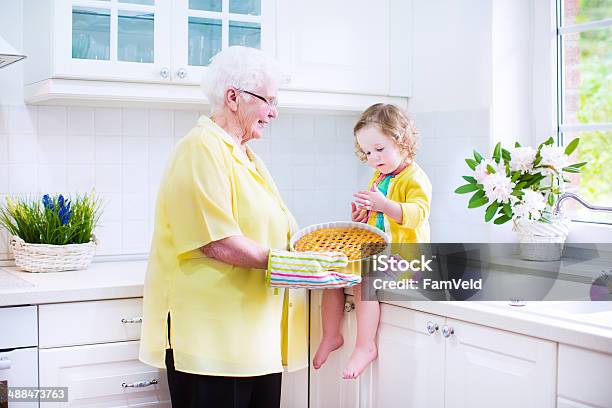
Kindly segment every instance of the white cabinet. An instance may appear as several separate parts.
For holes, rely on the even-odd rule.
[[[243,45],[258,48],[278,59],[292,81],[279,91],[279,104],[283,108],[359,111],[376,102],[394,103],[406,108],[411,88],[412,59],[411,54],[412,0],[353,1],[201,0],[24,0],[24,50],[28,57],[24,64],[25,96],[26,103],[63,104],[72,102],[98,104],[175,104],[198,108],[207,101],[198,86],[212,56],[230,45]]]
[[[313,0],[301,2],[278,1],[278,17],[277,28],[280,35],[277,40],[278,58],[285,70],[292,75],[288,89],[334,92],[410,96],[411,59],[410,55],[411,1],[401,0],[386,0],[374,2],[366,0],[355,0],[350,2],[334,0]]]
[[[36,347],[38,342],[37,329],[37,315],[35,306],[23,306],[19,307],[0,307],[0,406],[6,407],[5,402],[9,397],[9,387],[34,387],[34,390],[38,385],[38,356]],[[28,396],[21,394],[12,396],[16,398],[10,402],[9,407],[38,408],[38,401],[21,402],[17,403],[18,398]]]
[[[368,392],[369,397],[363,397],[370,403],[363,406],[382,408],[398,406],[440,408],[444,406],[444,366],[445,342],[439,331],[445,320],[441,317],[381,304],[381,317],[378,334],[379,357],[372,365],[371,376],[364,378],[362,392]]]
[[[135,406],[170,406],[170,399],[165,371],[143,364],[138,360],[139,342],[142,318],[142,298],[107,300],[39,305],[39,371],[40,385],[44,387],[68,387],[68,402],[63,405],[56,403],[48,403],[48,407],[65,406],[120,407]]]
[[[270,0],[230,0],[226,1],[176,0],[25,0],[26,27],[35,23],[37,30],[28,29],[24,30],[24,45],[29,61],[25,69],[26,85],[52,78],[89,79],[115,81],[198,84],[210,60],[216,53],[230,45],[245,45],[255,47],[274,54],[274,2]]]
[[[341,348],[331,353],[326,362],[320,369],[316,370],[310,366],[310,407],[317,408],[326,408],[330,407],[345,408],[358,406],[359,396],[359,380],[345,380],[341,378],[353,348],[356,332],[356,324],[355,311],[349,308],[346,312],[341,331],[345,342]],[[322,290],[311,291],[311,315],[310,338],[311,362],[322,338],[321,311]],[[347,305],[353,305],[353,296],[346,296]]]
[[[612,407],[612,388],[609,383],[612,376],[612,355],[563,344],[560,344],[558,358],[558,408],[596,408],[603,407],[608,408]]]
[[[451,319],[447,319],[446,326],[455,332],[446,340],[446,370],[445,408],[488,408],[494,406],[500,408],[508,407],[541,408],[555,408],[556,361],[557,343]]]
[[[378,334],[378,359],[360,377],[357,390],[358,396],[348,404],[333,404],[327,406],[367,407],[446,408],[511,407],[554,408],[556,403],[556,362],[557,344],[553,342],[381,303],[381,318]],[[340,379],[322,379],[320,388],[311,387],[311,400],[319,398],[321,402],[339,395],[337,387]],[[346,341],[353,341],[355,337],[346,337]],[[346,364],[346,356],[339,364]]]
[[[138,359],[139,341],[43,349],[39,350],[40,372],[40,385],[46,387],[67,387],[69,403],[48,402],[41,403],[41,407],[66,407],[70,406],[115,407],[141,406],[146,407],[171,407],[165,372],[141,363]]]

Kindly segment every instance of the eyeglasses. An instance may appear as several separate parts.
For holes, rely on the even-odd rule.
[[[257,94],[249,91],[238,88],[236,88],[237,91],[245,93],[250,95],[264,102],[271,108],[277,108],[278,104],[278,100],[276,99],[269,100],[263,96]]]

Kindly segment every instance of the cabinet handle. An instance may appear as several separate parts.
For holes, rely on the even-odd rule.
[[[454,327],[444,326],[442,330],[442,333],[445,338],[449,338],[450,336],[454,334]]]
[[[121,321],[123,323],[142,323],[142,317],[134,317],[136,318],[125,319],[127,318],[122,318]]]
[[[163,67],[160,71],[160,76],[165,79],[169,77],[170,73],[170,72],[169,68],[165,67]]]
[[[12,364],[11,360],[7,358],[0,358],[0,369],[10,369]]]
[[[187,72],[185,68],[180,68],[179,70],[178,68],[177,74],[178,78],[183,79],[187,76]]]
[[[431,321],[428,321],[426,327],[429,334],[433,334],[435,331],[439,330],[439,328],[438,324]]]
[[[344,305],[344,311],[348,313],[355,309],[355,307],[354,303],[347,301],[346,301]]]
[[[136,388],[149,387],[147,386],[158,384],[158,380],[156,379],[151,379],[153,380],[145,381],[138,381],[130,384],[126,383],[125,382],[121,384],[122,388]]]

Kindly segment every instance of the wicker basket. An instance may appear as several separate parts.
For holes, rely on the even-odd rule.
[[[18,236],[13,236],[10,242],[10,245],[14,254],[16,265],[25,271],[32,272],[55,272],[86,269],[92,261],[95,251],[97,243],[96,237],[92,235],[91,241],[87,243],[62,245],[36,244],[27,243]]]

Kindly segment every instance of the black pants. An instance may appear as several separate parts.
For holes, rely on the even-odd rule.
[[[280,408],[281,384],[281,373],[277,373],[252,377],[231,377],[198,375],[176,371],[174,367],[173,349],[166,349],[166,361],[167,375],[173,408]]]

